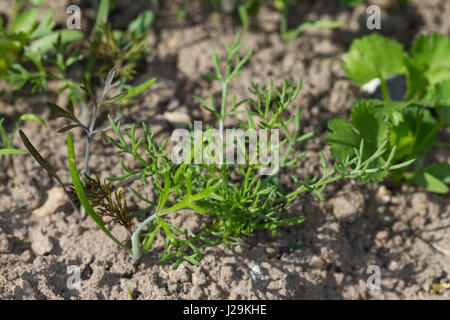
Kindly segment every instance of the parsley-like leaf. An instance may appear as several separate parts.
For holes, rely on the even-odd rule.
[[[360,146],[362,140],[364,140],[364,146],[363,161],[369,158],[377,149],[386,138],[388,133],[389,125],[384,119],[374,115],[373,110],[377,105],[372,101],[368,100],[364,101],[356,101],[352,111],[349,123],[340,118],[333,119],[329,123],[329,128],[332,132],[327,135],[327,142],[331,147],[331,154],[341,161],[345,161],[348,156],[352,156]],[[386,176],[386,172],[379,172],[371,175],[370,180],[375,181],[380,181]],[[385,163],[381,157],[371,164],[370,168],[374,168],[382,166]]]
[[[403,46],[395,40],[391,40],[374,33],[360,39],[354,40],[348,52],[343,55],[343,64],[348,76],[357,83],[362,85],[375,78],[386,79],[390,76],[404,73],[405,69],[404,60],[405,54],[403,51]]]
[[[442,34],[434,34],[427,36],[419,36],[411,49],[411,53],[415,60],[425,67],[424,73],[431,86],[445,79],[450,79],[450,39]]]

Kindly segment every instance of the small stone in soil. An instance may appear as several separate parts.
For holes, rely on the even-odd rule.
[[[251,273],[253,277],[257,277],[261,275],[261,271],[259,266],[258,265],[250,264],[249,265],[251,272]]]
[[[51,252],[52,251],[54,246],[52,241],[49,236],[45,235],[44,235],[42,231],[38,229],[31,231],[30,235],[30,239],[32,243],[31,247],[34,253],[39,256],[44,255]]]
[[[206,283],[206,277],[204,273],[202,272],[196,272],[192,274],[192,282],[194,286],[200,286]]]
[[[378,200],[384,203],[388,203],[390,201],[391,197],[390,191],[383,185],[381,185],[378,190],[376,196]]]
[[[173,125],[177,127],[187,127],[191,123],[191,119],[189,115],[187,113],[176,111],[172,112],[165,112],[163,115],[166,120]]]
[[[37,209],[33,210],[32,214],[37,217],[43,217],[51,214],[55,212],[59,207],[63,206],[66,202],[66,196],[63,190],[59,187],[56,186],[54,187],[48,191],[48,197],[46,202],[45,202],[43,206]]]
[[[0,253],[9,253],[11,250],[13,246],[13,244],[11,240],[8,236],[7,234],[3,233],[3,232],[0,228]]]
[[[355,220],[359,217],[361,213],[362,199],[355,198],[351,200],[349,200],[342,196],[340,196],[330,200],[330,203],[333,209],[333,213],[335,217],[339,220],[344,220],[350,222]]]
[[[324,259],[319,256],[315,255],[310,259],[310,263],[312,267],[318,269],[323,270],[325,269],[327,264],[326,263]]]

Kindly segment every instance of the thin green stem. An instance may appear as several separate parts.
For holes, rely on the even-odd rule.
[[[291,142],[293,141],[289,142],[288,148],[283,156],[283,157],[281,161],[281,166],[283,167],[285,164],[294,147],[295,147],[295,143],[293,143]]]
[[[336,181],[346,177],[341,174],[340,174],[336,176],[327,180],[321,180],[312,185],[308,187],[304,186],[299,187],[298,189],[290,193],[286,196],[286,198],[291,199],[293,199],[300,194],[309,190],[313,190],[318,188],[320,187]],[[329,176],[333,175],[336,171],[334,170],[326,174]]]
[[[284,0],[283,2],[283,6],[282,15],[280,23],[280,32],[283,39],[285,42],[285,38],[288,30],[287,21],[288,13],[290,2],[290,0]]]
[[[12,26],[14,23],[14,22],[18,16],[20,11],[21,4],[21,0],[15,0],[13,6],[12,15],[11,13],[11,18],[9,26],[9,27],[11,31]]]
[[[90,148],[92,136],[90,134],[86,136],[86,141],[84,158],[83,175],[85,177],[87,177],[89,173],[89,166],[90,152]]]
[[[384,101],[391,101],[391,99],[387,83],[386,79],[385,79],[382,77],[380,77],[381,84],[380,84],[382,95]]]
[[[101,27],[107,23],[110,5],[110,0],[100,0],[100,5],[97,13],[96,22],[94,29],[94,32],[99,32]]]
[[[224,126],[224,124],[226,109],[227,100],[228,86],[228,81],[223,81],[222,84],[222,96],[220,113],[219,124],[219,129],[220,135],[223,139]]]
[[[138,227],[133,234],[131,238],[132,246],[131,251],[131,255],[134,260],[137,261],[141,258],[142,254],[141,249],[140,238],[140,234],[145,226],[151,222],[158,217],[157,213],[155,211],[155,213],[141,223]]]

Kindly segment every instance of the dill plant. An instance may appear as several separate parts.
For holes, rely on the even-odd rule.
[[[82,88],[90,99],[92,103],[92,107],[90,111],[91,116],[86,126],[75,114],[75,106],[71,103],[67,110],[53,103],[48,103],[48,106],[53,110],[52,118],[65,118],[69,123],[57,132],[63,133],[79,127],[85,133],[85,148],[82,174],[85,179],[85,185],[90,185],[98,192],[109,187],[107,184],[99,185],[96,190],[92,182],[97,180],[89,179],[89,162],[91,154],[91,141],[95,134],[102,134],[111,129],[111,126],[101,128],[97,128],[97,121],[98,117],[104,108],[108,106],[114,106],[119,107],[125,101],[132,98],[141,93],[143,89],[139,87],[129,91],[124,91],[120,92],[113,97],[109,97],[112,91],[116,90],[120,84],[120,80],[114,80],[116,73],[116,69],[112,68],[104,81],[104,85],[98,94],[96,94],[89,81],[83,76],[83,84]],[[69,198],[74,209],[77,211],[78,201],[72,188],[67,188],[52,166],[38,151],[33,145],[23,131],[19,130],[20,136],[26,148],[36,161],[57,181]],[[156,80],[153,78],[140,86],[146,88]],[[81,207],[81,214],[83,218],[85,214],[84,207]],[[115,121],[121,118],[121,114],[115,117]]]
[[[175,269],[184,260],[199,266],[203,248],[224,244],[228,246],[239,244],[239,236],[252,236],[257,229],[268,229],[275,233],[278,227],[298,224],[305,220],[303,216],[285,217],[285,211],[300,194],[309,191],[324,199],[322,192],[329,183],[345,178],[367,181],[370,176],[377,173],[400,168],[410,163],[391,164],[395,150],[390,153],[388,161],[377,167],[372,166],[386,151],[386,142],[370,154],[365,153],[364,141],[349,153],[344,161],[336,161],[330,169],[322,153],[322,173],[302,181],[292,176],[294,188],[281,187],[278,175],[259,176],[259,170],[270,165],[272,160],[253,162],[245,148],[246,140],[240,147],[245,156],[245,164],[222,164],[202,158],[201,163],[193,164],[194,155],[215,142],[208,133],[202,136],[201,143],[194,144],[195,132],[191,130],[190,135],[192,150],[181,163],[173,160],[169,153],[167,137],[160,145],[155,141],[155,133],[143,122],[144,136],[136,137],[136,124],[127,129],[117,119],[109,118],[114,135],[107,138],[120,154],[129,154],[135,161],[133,170],[124,158],[119,158],[124,174],[108,178],[103,182],[99,179],[79,174],[76,162],[73,137],[69,132],[67,137],[68,153],[68,162],[74,188],[81,203],[88,214],[109,237],[136,260],[151,252],[156,237],[164,237],[165,245],[158,263],[172,261]],[[285,121],[287,111],[301,91],[301,79],[295,84],[285,81],[281,89],[275,89],[271,83],[268,87],[253,86],[251,90],[255,97],[238,101],[229,91],[229,83],[242,73],[243,68],[250,58],[252,51],[241,57],[239,51],[241,47],[239,34],[232,44],[225,44],[228,54],[224,66],[213,49],[215,74],[208,73],[204,76],[220,83],[222,88],[221,102],[215,103],[212,93],[209,100],[197,98],[205,109],[213,113],[218,119],[219,131],[223,136],[225,118],[241,112],[239,107],[245,105],[246,121],[241,121],[240,129],[280,129],[284,135],[279,144],[272,138],[265,146],[258,143],[258,153],[283,148],[283,156],[278,165],[284,173],[297,166],[305,152],[295,155],[301,142],[313,136],[315,132],[301,133],[300,110],[299,106],[291,118]],[[165,217],[183,209],[192,210],[203,217],[200,228],[195,232],[191,230],[184,232]],[[105,225],[102,218],[105,211],[129,231],[129,243],[123,243],[116,238]],[[123,189],[127,189],[142,201],[142,209],[132,212],[123,199],[124,195]],[[155,196],[153,201],[129,187],[129,183],[137,180],[147,187]],[[110,190],[105,202],[92,198],[92,190]],[[294,121],[294,130],[290,131],[287,125]],[[232,146],[239,147],[233,139]],[[119,188],[119,193],[111,194]]]

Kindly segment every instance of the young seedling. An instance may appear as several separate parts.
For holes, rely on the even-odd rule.
[[[144,136],[136,137],[136,124],[126,131],[118,120],[109,117],[114,134],[109,140],[116,148],[118,154],[127,154],[135,160],[132,170],[123,157],[120,161],[124,174],[108,178],[109,182],[117,182],[119,187],[128,188],[143,204],[143,208],[132,212],[121,199],[127,194],[104,195],[105,201],[92,198],[89,183],[94,184],[94,189],[111,190],[116,189],[109,184],[102,187],[99,178],[81,178],[77,168],[72,134],[67,135],[69,167],[74,188],[83,207],[105,234],[137,260],[150,252],[156,237],[164,236],[165,244],[158,263],[174,261],[174,269],[184,260],[199,266],[203,248],[224,244],[228,246],[239,244],[239,236],[252,236],[257,229],[268,229],[275,233],[278,227],[297,224],[305,220],[303,216],[285,217],[285,211],[300,194],[309,191],[324,199],[322,192],[329,183],[345,178],[367,181],[374,175],[406,166],[409,162],[397,164],[392,162],[395,150],[391,151],[388,161],[381,165],[379,159],[385,154],[387,141],[368,153],[363,139],[357,149],[348,150],[345,161],[336,161],[330,170],[322,153],[322,174],[303,180],[292,177],[295,188],[280,185],[277,167],[281,167],[283,172],[295,167],[304,154],[293,155],[301,142],[312,136],[314,132],[302,134],[300,123],[300,107],[296,108],[295,116],[288,120],[284,120],[301,89],[301,79],[294,85],[285,80],[282,89],[274,89],[272,84],[266,87],[253,86],[251,90],[256,97],[239,101],[229,93],[229,83],[239,75],[250,58],[251,51],[242,57],[238,54],[241,47],[239,34],[232,44],[226,44],[228,55],[224,66],[213,49],[215,73],[204,74],[209,78],[219,82],[222,88],[221,101],[217,104],[212,93],[208,101],[197,97],[205,109],[217,116],[219,128],[216,135],[209,129],[199,137],[196,130],[187,131],[186,139],[188,148],[169,152],[167,145],[168,137],[159,145],[148,127],[143,121]],[[266,140],[256,140],[256,154],[246,149],[252,140],[251,135],[242,140],[234,139],[225,142],[224,148],[236,147],[246,161],[229,163],[217,161],[220,153],[210,149],[224,139],[225,119],[238,113],[247,102],[251,103],[245,106],[246,121],[241,121],[240,127],[231,132],[265,129],[271,131]],[[166,217],[184,209],[191,210],[203,216],[201,224],[194,230],[183,231]],[[105,211],[129,231],[130,247],[120,241],[108,230],[102,219]],[[131,181],[140,181],[154,196],[152,200],[128,186]],[[267,152],[276,153],[280,147],[288,149],[280,162],[277,156],[268,158],[259,156]],[[278,143],[276,128],[284,132],[284,138]],[[294,129],[290,131],[287,126],[291,121],[295,121]],[[260,175],[261,171],[270,168],[268,175]]]
[[[90,44],[90,60],[88,64],[91,68],[94,61],[100,65],[97,72],[103,73],[109,69],[111,65],[115,66],[118,74],[123,82],[131,80],[136,72],[135,68],[138,61],[148,56],[151,52],[145,40],[150,31],[155,19],[153,11],[149,10],[144,10],[130,23],[125,31],[117,30],[113,30],[107,23],[107,19],[110,8],[109,1],[101,1],[95,27]],[[88,69],[88,76],[92,70]]]
[[[99,94],[96,95],[88,80],[84,76],[83,81],[84,85],[82,88],[93,103],[90,121],[88,125],[84,125],[80,119],[75,114],[75,109],[72,104],[67,110],[53,103],[48,103],[49,107],[54,110],[53,118],[66,118],[70,123],[57,131],[61,134],[76,128],[81,128],[85,134],[85,149],[82,176],[87,179],[89,172],[89,163],[91,152],[91,143],[93,136],[99,133],[103,134],[112,128],[109,126],[104,128],[98,129],[96,127],[97,118],[104,107],[113,105],[118,106],[121,102],[134,97],[141,92],[140,90],[128,92],[119,92],[115,97],[107,98],[113,90],[118,88],[120,81],[114,81],[115,73],[115,68],[112,68],[108,74],[103,87]],[[38,163],[53,177],[57,180],[69,197],[69,199],[73,199],[70,193],[49,163],[42,157],[23,132],[19,132],[25,146]],[[83,218],[85,214],[83,206],[80,212]],[[76,201],[71,201],[74,206]],[[155,79],[151,79],[152,84]],[[88,182],[91,183],[90,179]]]
[[[33,7],[20,11],[20,5],[21,1],[15,0],[14,5],[15,9],[8,28],[4,29],[0,27],[0,50],[1,54],[0,63],[0,76],[13,85],[15,89],[19,89],[28,82],[33,85],[32,92],[47,90],[47,78],[54,78],[44,66],[44,62],[48,60],[53,60],[55,66],[59,68],[63,75],[65,70],[72,64],[80,59],[78,51],[74,50],[70,56],[65,61],[62,50],[66,50],[70,44],[83,38],[83,34],[77,30],[53,30],[55,25],[54,18],[55,10],[47,10],[42,20],[38,22],[38,7]],[[30,63],[35,66],[36,71],[29,71],[25,66]],[[56,42],[56,57],[48,55],[53,48]]]
[[[418,37],[408,55],[397,41],[388,39],[376,34],[373,34],[354,41],[347,53],[343,55],[343,64],[348,76],[358,84],[363,85],[375,78],[380,79],[383,100],[365,99],[355,102],[348,123],[341,119],[334,119],[328,124],[332,132],[327,135],[327,143],[332,146],[332,155],[342,160],[349,148],[357,148],[363,138],[368,147],[374,150],[386,139],[390,140],[387,149],[396,151],[393,163],[413,158],[423,160],[432,146],[437,144],[435,140],[437,132],[450,123],[450,53],[450,38],[437,34]],[[407,171],[407,167],[392,173],[392,179],[395,185],[399,184],[403,179],[420,186],[431,192],[446,193],[450,182],[450,165],[446,162],[423,166],[422,161],[417,161],[411,171]],[[393,101],[386,82],[389,77],[405,73],[407,77],[407,90],[404,101]],[[438,117],[437,121],[429,109],[434,109]],[[380,174],[376,180],[380,181],[385,177]],[[381,161],[387,161],[386,157]]]
[[[293,40],[299,36],[303,32],[310,29],[321,28],[326,28],[330,29],[339,28],[343,26],[345,22],[339,21],[334,21],[320,20],[309,22],[304,22],[300,24],[297,28],[293,29],[288,29],[288,19],[289,7],[292,0],[275,0],[275,5],[282,13],[280,24],[280,33],[283,41],[288,42]]]
[[[62,43],[70,43],[82,39],[82,32],[75,30],[53,30],[55,23],[53,19],[55,13],[54,10],[47,10],[42,20],[38,22],[38,8],[34,6],[25,10],[21,10],[21,0],[14,0],[13,11],[8,26],[4,26],[0,18],[0,76],[3,77],[9,73],[16,71],[21,74],[20,83],[30,81],[33,83],[33,91],[46,85],[42,78],[44,72],[39,56],[47,54],[53,47],[53,43],[59,38]],[[34,63],[39,71],[36,72],[27,72],[22,70],[21,64],[28,61]]]
[[[8,133],[3,125],[4,119],[0,117],[0,156],[7,156],[9,164],[15,176],[15,171],[11,155],[16,154],[25,154],[26,152],[20,149],[17,149],[14,145],[14,139],[22,121],[29,120],[34,120],[40,122],[42,125],[47,126],[43,119],[36,115],[32,114],[23,114],[15,121],[11,131]]]
[[[89,98],[82,89],[83,83],[71,80],[68,76],[69,69],[81,63],[87,57],[87,67],[85,75],[89,81],[94,69],[97,75],[107,71],[103,64],[115,65],[121,78],[120,90],[144,90],[151,86],[151,79],[143,83],[138,89],[126,84],[132,77],[137,61],[149,54],[149,49],[144,40],[150,29],[153,22],[153,13],[148,10],[143,11],[136,19],[131,22],[126,32],[111,30],[107,23],[108,13],[111,6],[109,0],[101,0],[97,16],[96,25],[90,39],[79,30],[64,30],[52,31],[55,24],[53,17],[55,12],[49,9],[40,24],[36,27],[38,16],[38,8],[25,9],[11,24],[11,28],[7,31],[0,29],[0,52],[5,52],[4,58],[0,58],[0,75],[17,90],[29,82],[33,85],[32,92],[48,90],[48,81],[59,81],[61,85],[58,90],[59,95],[68,90],[68,98],[73,106],[81,106],[80,121],[87,126],[91,117],[91,110],[88,106]],[[88,53],[82,53],[79,46],[73,48],[73,43],[79,41],[88,42]],[[128,101],[129,106],[133,101]],[[33,65],[35,70],[31,71]]]
[[[345,24],[341,21],[331,21],[321,20],[301,23],[296,29],[288,29],[288,16],[291,0],[274,0],[273,5],[281,12],[280,31],[280,35],[284,42],[289,42],[295,39],[304,31],[315,28],[339,28]],[[262,4],[262,0],[201,0],[207,3],[215,10],[218,10],[220,6],[224,12],[229,13],[237,11],[244,29],[248,29],[250,24],[250,17],[255,15]]]

